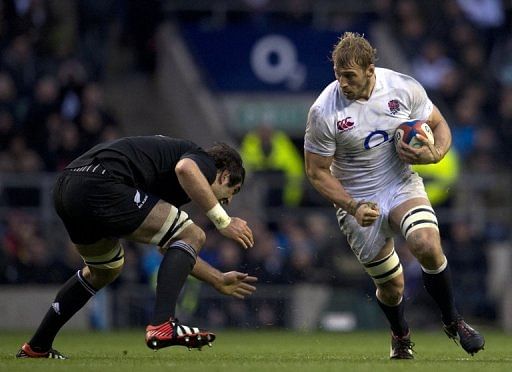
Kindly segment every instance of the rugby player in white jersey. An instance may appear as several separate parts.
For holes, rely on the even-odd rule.
[[[327,86],[310,108],[305,135],[305,159],[307,176],[315,188],[337,208],[337,216],[341,230],[346,236],[352,250],[376,285],[376,297],[390,324],[392,333],[390,358],[395,359],[413,359],[413,347],[409,327],[404,317],[404,277],[398,255],[394,249],[393,236],[401,231],[409,248],[422,266],[424,286],[440,308],[444,330],[449,337],[458,341],[464,350],[472,355],[484,347],[484,338],[464,321],[455,305],[448,263],[442,249],[436,216],[427,197],[422,180],[416,173],[412,172],[409,164],[426,164],[439,162],[449,150],[451,143],[451,133],[446,121],[436,106],[432,104],[423,87],[412,78],[388,69],[375,67],[376,51],[361,34],[345,32],[331,53],[336,80]],[[426,120],[434,133],[435,145],[428,144],[426,138],[420,137],[424,145],[417,149],[401,143],[396,150],[393,140],[394,133],[399,124],[410,119]]]

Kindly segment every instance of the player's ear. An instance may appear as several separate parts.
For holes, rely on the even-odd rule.
[[[222,182],[222,171],[218,170],[217,169],[216,180],[215,178],[215,183],[221,184]]]
[[[230,172],[227,170],[222,170],[217,173],[217,179],[220,185],[221,184],[228,184],[230,180]]]
[[[370,64],[366,70],[366,76],[369,78],[373,76],[375,72],[375,66],[374,64]]]

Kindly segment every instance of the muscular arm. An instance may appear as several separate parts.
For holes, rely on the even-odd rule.
[[[401,141],[397,143],[397,151],[400,159],[410,164],[427,164],[438,163],[446,154],[450,148],[452,139],[450,129],[446,121],[437,107],[435,105],[431,114],[427,119],[427,123],[431,127],[434,137],[434,144],[431,144],[425,137],[418,134],[417,137],[424,145],[418,148],[414,148],[406,144]]]
[[[379,208],[376,203],[366,202],[358,202],[349,195],[338,180],[330,173],[330,166],[332,162],[332,157],[325,157],[306,151],[305,152],[306,173],[308,178],[315,188],[323,196],[332,202],[338,207],[343,209],[353,216],[360,225],[364,227],[373,224],[380,215]]]
[[[332,157],[326,157],[306,151],[305,152],[305,164],[307,177],[317,191],[324,197],[339,207],[345,210],[349,210],[349,205],[353,199],[345,190],[339,181],[330,173],[330,168],[333,158]]]
[[[199,257],[197,257],[196,263],[191,273],[192,276],[213,286],[214,287],[220,283],[222,279],[222,273],[218,270]]]
[[[179,161],[176,166],[175,169],[180,184],[192,201],[198,204],[205,213],[215,206],[218,202],[214,194],[208,181],[194,161],[188,158],[186,158]]]
[[[178,162],[175,169],[180,184],[190,198],[199,205],[202,210],[206,213],[219,203],[211,187],[206,178],[202,173],[196,163],[192,159],[185,158]],[[228,217],[230,222],[227,226],[219,229],[220,233],[225,236],[236,241],[245,248],[253,247],[254,243],[253,233],[248,226],[246,221],[236,217]]]
[[[427,120],[427,122],[432,129],[434,137],[435,146],[441,158],[436,161],[440,161],[445,155],[451,147],[452,138],[450,129],[447,122],[443,116],[438,108],[435,105],[431,114]]]
[[[257,278],[241,272],[233,271],[223,273],[207,263],[207,262],[198,257],[195,265],[191,273],[192,276],[213,286],[220,293],[242,299],[251,294],[257,289],[251,283],[257,282]]]

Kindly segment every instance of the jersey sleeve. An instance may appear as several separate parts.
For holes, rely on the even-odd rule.
[[[306,126],[304,142],[304,149],[309,152],[317,154],[321,156],[333,156],[336,150],[336,142],[332,127],[328,123],[321,107],[317,106],[312,106],[309,112]]]
[[[211,157],[207,153],[203,151],[195,151],[193,152],[188,152],[183,155],[182,158],[188,158],[194,161],[208,181],[211,186],[215,180],[217,172],[217,168],[215,167],[215,163]]]
[[[416,119],[425,120],[429,117],[433,110],[433,104],[422,85],[419,82],[412,78],[410,78],[410,86],[409,91],[411,95],[411,110],[410,119]]]

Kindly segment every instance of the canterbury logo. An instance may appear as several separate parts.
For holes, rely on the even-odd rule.
[[[148,198],[148,197],[147,193],[141,201],[141,195],[139,191],[137,190],[135,195],[134,198],[134,202],[139,209],[144,205]]]
[[[347,117],[343,119],[338,121],[337,124],[337,128],[341,131],[346,131],[352,129],[354,125],[354,121],[350,121],[351,117]]]

